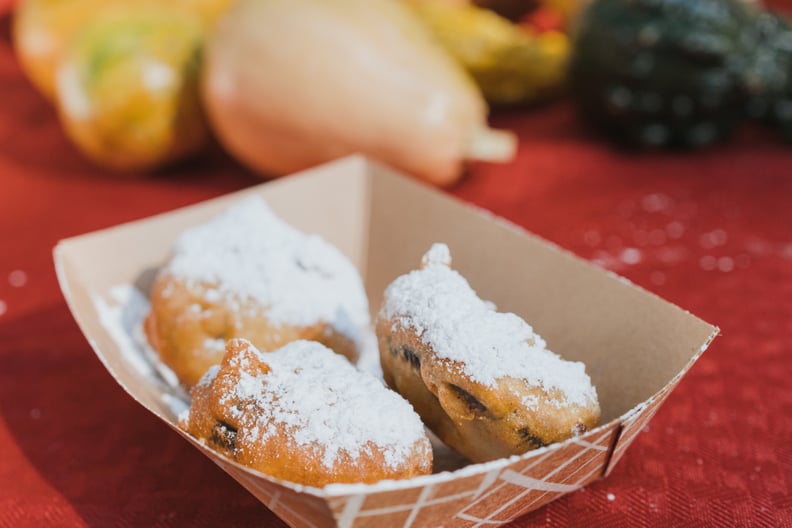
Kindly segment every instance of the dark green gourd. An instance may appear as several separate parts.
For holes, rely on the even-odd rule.
[[[779,130],[787,141],[792,141],[792,24],[783,17],[771,12],[763,12],[757,17],[756,26],[758,37],[758,43],[745,77],[745,85],[748,96],[746,107],[747,115],[752,118],[757,119]]]
[[[742,0],[594,0],[580,19],[570,74],[572,88],[585,113],[616,137],[628,143],[652,146],[672,145],[694,147],[710,144],[728,135],[744,116],[748,103],[746,88],[746,72],[756,68],[753,55],[761,38],[755,22],[759,13],[758,8]],[[758,96],[755,102],[757,108],[763,104]]]

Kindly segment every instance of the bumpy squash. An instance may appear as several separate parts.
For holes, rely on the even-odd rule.
[[[225,10],[233,0],[172,0],[165,2],[158,0],[21,0],[16,10],[13,23],[13,36],[15,51],[26,74],[39,91],[51,101],[55,96],[55,72],[66,47],[77,32],[99,14],[108,9],[115,9],[121,6],[140,7],[145,6],[154,7],[164,4],[197,17],[207,25],[212,24]]]
[[[86,24],[94,14],[104,9],[105,5],[114,0],[29,0],[20,2],[14,17],[13,36],[15,51],[22,67],[29,79],[44,96],[52,100],[55,94],[55,72],[66,44],[78,29]]]
[[[757,64],[764,63],[757,54],[763,49],[757,25],[758,7],[743,0],[594,0],[582,16],[571,63],[571,85],[585,114],[617,138],[631,144],[654,146],[671,145],[697,147],[710,144],[728,135],[742,119],[748,92],[764,90],[766,74],[751,74]]]
[[[63,125],[67,133],[86,155],[101,165],[124,171],[148,170],[191,153],[205,144],[207,134],[198,94],[198,82],[204,31],[199,21],[177,10],[151,7],[119,8],[101,12],[82,30],[67,49],[57,71],[56,101]]]
[[[758,44],[754,48],[754,54],[746,74],[746,86],[749,97],[746,106],[748,116],[780,132],[785,141],[792,142],[792,22],[780,14],[769,12],[761,12],[757,18],[756,28],[758,35]]]

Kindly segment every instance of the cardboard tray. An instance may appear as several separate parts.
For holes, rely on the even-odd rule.
[[[59,282],[76,321],[107,370],[131,396],[215,462],[292,527],[490,526],[505,523],[609,473],[638,433],[715,336],[719,330],[675,306],[528,233],[514,225],[415,182],[360,157],[350,157],[286,178],[162,215],[62,241],[53,250]],[[410,480],[369,485],[335,485],[317,490],[278,480],[250,470],[209,449],[177,428],[173,389],[127,353],[102,318],[96,299],[109,299],[114,285],[140,283],[167,259],[172,242],[186,228],[205,221],[244,195],[252,193],[262,195],[282,218],[303,231],[318,234],[341,249],[361,270],[374,314],[378,310],[385,287],[397,276],[418,266],[422,254],[437,240],[450,246],[455,266],[482,298],[494,300],[500,311],[512,311],[525,318],[545,339],[551,349],[568,359],[584,361],[599,394],[604,424],[578,438],[507,459],[461,467]]]

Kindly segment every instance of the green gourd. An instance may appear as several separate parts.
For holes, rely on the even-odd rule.
[[[755,24],[759,35],[759,42],[755,49],[754,58],[746,72],[746,88],[748,95],[746,110],[748,117],[758,120],[779,131],[787,141],[792,141],[792,23],[780,15],[770,12],[760,13]]]
[[[756,23],[761,10],[751,3],[738,0],[595,0],[583,14],[578,27],[570,70],[571,85],[585,114],[615,137],[628,143],[649,146],[674,145],[692,147],[707,145],[727,136],[744,117],[750,94],[749,73],[757,69],[756,49],[763,37]],[[755,94],[766,93],[765,79],[759,76]]]

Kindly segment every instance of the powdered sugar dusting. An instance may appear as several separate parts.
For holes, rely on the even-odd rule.
[[[451,257],[449,249],[446,244],[438,243],[434,243],[422,259],[422,266],[424,267],[435,264],[445,265],[447,267],[451,265]]]
[[[139,291],[129,284],[112,286],[107,300],[96,294],[92,295],[92,299],[99,321],[118,346],[124,357],[137,372],[145,376],[153,375],[152,367],[138,352],[133,334],[134,328],[143,318],[149,307],[147,298]]]
[[[423,269],[413,271],[396,279],[386,290],[381,316],[412,330],[441,357],[460,362],[466,375],[478,382],[491,386],[499,379],[507,377],[526,379],[529,384],[543,387],[547,391],[558,390],[568,404],[586,405],[596,400],[596,392],[582,362],[567,362],[546,348],[546,343],[528,324],[515,314],[496,312],[491,304],[481,300],[461,275],[444,264],[450,257],[440,260],[425,255]],[[448,252],[448,248],[435,250],[436,244],[430,252],[436,255]]]
[[[324,465],[330,469],[340,454],[344,452],[355,458],[368,448],[369,441],[384,452],[386,464],[393,468],[403,463],[413,450],[415,443],[425,436],[421,420],[406,400],[386,388],[373,376],[355,369],[348,361],[317,342],[309,341],[295,341],[274,352],[262,354],[246,341],[249,350],[272,368],[265,374],[250,363],[243,353],[233,358],[242,373],[231,397],[246,402],[239,412],[256,414],[255,423],[240,431],[239,435],[249,435],[263,439],[275,433],[273,424],[285,424],[298,444],[302,446],[319,444],[325,447]],[[216,374],[211,371],[206,375],[210,378]],[[212,379],[204,379],[200,383],[208,383]]]
[[[306,326],[326,321],[353,340],[358,338],[358,329],[369,324],[368,302],[360,277],[354,266],[340,251],[317,236],[304,234],[279,219],[260,197],[251,197],[240,202],[207,223],[185,231],[175,244],[173,257],[163,270],[181,279],[215,286],[207,290],[212,302],[224,297],[233,305],[234,300],[251,299],[266,309],[268,319],[275,324]]]
[[[145,317],[150,311],[150,305],[147,295],[131,284],[117,284],[112,287],[107,298],[93,293],[92,299],[99,321],[118,347],[125,361],[154,383],[164,382],[162,389],[171,392],[174,399],[188,400],[188,396],[183,390],[175,373],[162,362],[159,356],[149,345],[143,326]],[[172,409],[175,407],[169,404]]]

